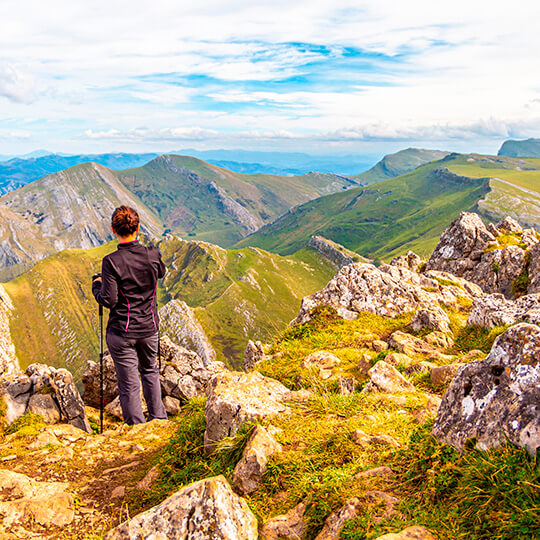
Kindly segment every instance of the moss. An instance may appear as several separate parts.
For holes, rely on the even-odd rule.
[[[45,426],[45,423],[42,416],[35,414],[31,412],[27,412],[16,420],[5,430],[5,434],[8,435],[13,433],[17,433],[21,436],[29,436],[37,434],[41,428]]]

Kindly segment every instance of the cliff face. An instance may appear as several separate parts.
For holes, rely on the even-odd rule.
[[[10,332],[10,316],[13,309],[13,305],[11,299],[5,290],[3,286],[0,285],[0,375],[11,374],[16,372],[18,368],[18,363],[15,353],[15,349]]]

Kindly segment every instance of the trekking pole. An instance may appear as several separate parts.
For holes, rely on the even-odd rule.
[[[99,314],[100,336],[100,353],[99,357],[100,361],[100,433],[103,434],[103,426],[104,404],[104,394],[103,367],[103,359],[104,355],[103,338],[103,307],[100,303],[99,308]]]

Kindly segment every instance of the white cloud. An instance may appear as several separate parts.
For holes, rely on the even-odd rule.
[[[196,141],[214,138],[218,135],[218,131],[205,129],[198,127],[192,127],[186,128],[179,127],[175,128],[165,128],[157,130],[146,128],[138,128],[121,131],[123,130],[112,129],[105,131],[100,131],[96,132],[90,129],[85,131],[84,136],[90,139],[116,140],[129,142],[158,141],[170,142],[173,141]]]
[[[33,102],[37,97],[38,93],[35,78],[10,64],[0,65],[0,95],[5,97],[12,102],[28,104]]]

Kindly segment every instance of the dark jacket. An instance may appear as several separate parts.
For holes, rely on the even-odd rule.
[[[92,291],[98,303],[110,309],[107,331],[126,336],[129,339],[147,337],[155,333],[158,329],[158,320],[156,296],[158,280],[165,275],[166,269],[158,249],[154,246],[146,247],[136,241],[125,243],[119,244],[116,251],[103,258],[102,265],[102,282],[94,281],[92,285]]]

